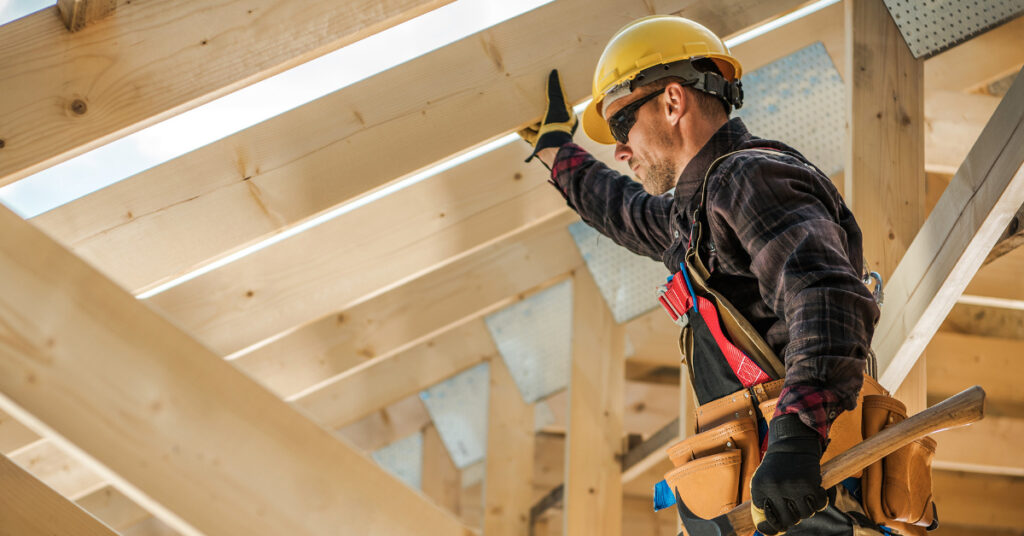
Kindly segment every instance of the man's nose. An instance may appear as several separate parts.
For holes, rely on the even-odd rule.
[[[632,157],[632,151],[628,144],[617,142],[615,147],[614,158],[620,161],[626,161]]]

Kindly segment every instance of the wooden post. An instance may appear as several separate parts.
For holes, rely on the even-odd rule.
[[[116,536],[115,532],[82,509],[31,475],[5,456],[0,455],[0,517],[0,536],[45,536],[61,534],[72,534],[84,536]]]
[[[848,105],[848,140],[845,172],[846,198],[854,211],[864,236],[864,253],[868,266],[888,280],[925,219],[923,60],[915,60],[882,0],[846,0],[846,81]],[[910,414],[925,408],[926,401],[924,360],[922,356],[906,381],[907,388],[896,394],[907,404]]]
[[[484,514],[483,527],[485,536],[526,536],[529,531],[534,455],[534,407],[524,401],[503,359],[499,357],[490,360],[490,391],[484,488]]]
[[[436,427],[432,423],[423,430],[422,491],[436,503],[454,514],[458,514],[460,510],[459,500],[461,488],[461,473],[455,465],[441,439]]]
[[[73,33],[83,29],[86,25],[112,14],[117,9],[117,0],[58,0],[57,5],[66,27]]]
[[[568,536],[584,535],[589,536],[620,534],[621,530],[622,508],[621,465],[617,457],[621,452],[624,378],[624,328],[616,324],[589,272],[582,269],[575,272],[573,291],[573,333],[571,369],[569,387],[569,409],[566,457],[564,534]]]

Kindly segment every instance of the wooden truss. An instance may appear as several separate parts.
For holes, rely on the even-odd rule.
[[[803,0],[557,0],[143,172],[28,221],[0,208],[0,445],[0,534],[164,534],[460,534],[654,534],[676,530],[671,517],[654,517],[643,497],[667,469],[662,444],[687,434],[691,397],[680,385],[675,327],[657,311],[618,326],[565,227],[576,219],[522,144],[509,144],[163,291],[158,287],[531,122],[543,111],[542,82],[557,67],[574,103],[588,97],[593,64],[609,36],[625,22],[652,13],[680,13],[730,36],[798,8]],[[926,61],[913,60],[879,0],[847,0],[733,48],[748,72],[820,40],[847,83],[850,127],[846,172],[835,177],[865,229],[867,258],[886,278],[886,303],[874,343],[884,384],[912,399],[911,408],[959,390],[963,376],[988,388],[995,413],[972,430],[951,433],[936,458],[936,496],[956,505],[943,514],[962,533],[1024,523],[1012,500],[1024,497],[1024,464],[1014,454],[1024,435],[1024,398],[1001,370],[1020,370],[1021,341],[940,325],[963,295],[1024,303],[1021,208],[1024,203],[1024,80],[1019,79],[1002,98],[973,91],[1022,68],[1024,21],[1021,17]],[[112,3],[61,0],[66,26],[53,8],[0,27],[0,185],[4,185],[450,2],[446,0],[155,2]],[[574,283],[572,368],[568,391],[551,399],[558,422],[535,435],[533,406],[523,402],[482,318],[566,279]],[[488,440],[480,512],[467,514],[470,469],[456,469],[415,396],[418,392],[484,361],[491,364]],[[424,492],[410,489],[363,455],[403,431],[424,429]],[[547,494],[562,513],[530,511]],[[612,154],[580,136],[577,141],[608,162]],[[1004,490],[997,500],[982,501],[986,487]]]

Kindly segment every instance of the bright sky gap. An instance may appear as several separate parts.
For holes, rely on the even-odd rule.
[[[534,0],[530,2],[487,2],[458,0],[453,3],[302,65],[145,129],[0,189],[0,201],[25,218],[34,216],[289,110],[307,103],[423,54],[547,3],[552,0]],[[146,299],[408,187],[517,140],[513,132],[365,195],[195,270],[137,294],[137,298]],[[735,46],[834,4],[840,0],[821,0],[725,41],[728,47]],[[440,24],[451,30],[441,39],[431,30]],[[574,108],[578,114],[590,103],[588,99]],[[404,44],[411,42],[419,44],[415,51]],[[346,73],[344,77],[328,76],[324,73]],[[95,177],[91,180],[82,180],[82,176]]]

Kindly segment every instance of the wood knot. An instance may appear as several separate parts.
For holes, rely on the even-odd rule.
[[[70,109],[75,115],[83,115],[87,113],[88,109],[87,103],[81,99],[76,99],[71,102]]]

